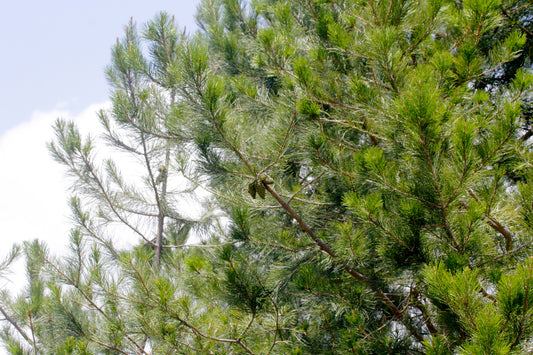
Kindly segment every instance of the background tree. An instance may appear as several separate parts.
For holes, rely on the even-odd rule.
[[[87,353],[142,352],[147,343],[147,336],[129,334],[131,323],[125,331],[125,311],[129,314],[131,305],[122,304],[121,291],[135,293],[130,280],[124,280],[123,263],[127,260],[124,254],[135,245],[154,273],[159,269],[168,248],[183,248],[192,235],[205,229],[206,221],[194,219],[184,206],[190,205],[195,188],[184,183],[172,163],[180,158],[184,150],[177,146],[183,141],[180,132],[171,128],[176,102],[169,65],[175,60],[176,44],[183,38],[166,15],[148,26],[143,36],[151,45],[152,60],[148,62],[141,56],[138,36],[133,23],[126,27],[124,39],[118,41],[112,51],[112,63],[105,72],[113,88],[111,109],[99,113],[104,139],[114,150],[97,148],[92,137],[83,138],[74,123],[58,120],[55,125],[56,139],[49,147],[54,159],[66,166],[74,181],[73,188],[75,193],[70,202],[76,226],[71,233],[70,255],[55,260],[40,243],[27,244],[24,249],[28,264],[28,285],[24,296],[12,303],[10,312],[17,315],[11,323],[23,338],[19,345],[7,330],[3,338],[14,352],[27,351],[24,344],[31,346],[35,352],[54,353],[72,352],[76,349]],[[170,259],[179,268],[180,257],[176,253]],[[118,159],[118,164],[111,158],[103,160],[99,157],[111,154]]]
[[[141,40],[131,24],[123,41],[117,43],[109,76],[116,89],[111,116],[136,144],[127,143],[111,128],[113,120],[101,114],[110,141],[143,159],[148,176],[141,194],[151,191],[151,204],[122,188],[127,205],[102,193],[107,185],[96,180],[88,142],[83,142],[72,125],[59,122],[55,155],[76,173],[83,198],[73,202],[79,228],[73,231],[72,259],[65,262],[51,260],[38,244],[27,250],[36,281],[46,286],[30,288],[29,294],[43,295],[40,309],[23,312],[10,308],[30,336],[21,342],[34,349],[67,349],[71,352],[150,353],[407,353],[449,354],[524,353],[529,349],[532,329],[531,223],[533,219],[530,144],[532,12],[528,1],[322,1],[316,0],[240,2],[236,0],[204,0],[197,11],[201,32],[192,37],[179,34],[166,13],[147,24]],[[164,223],[175,220],[184,237],[188,225],[168,196],[171,171],[211,192],[217,207],[231,220],[228,226],[206,233],[201,245],[170,245],[168,236],[177,231]],[[134,226],[117,216],[123,212],[149,214],[140,246],[120,251],[94,229],[104,217]],[[54,338],[35,325],[41,320],[61,325]],[[82,201],[103,200],[103,207],[84,209]],[[112,183],[126,187],[111,168]],[[154,169],[160,165],[164,183],[159,184]]]

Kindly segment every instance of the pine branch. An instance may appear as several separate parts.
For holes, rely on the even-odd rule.
[[[530,239],[529,241],[519,246],[514,249],[485,261],[477,265],[477,267],[481,267],[485,265],[501,259],[515,254],[527,247],[533,244],[533,239]]]
[[[520,29],[522,31],[525,33],[531,38],[533,37],[533,32],[528,29],[520,23],[520,20],[517,20],[512,17],[504,6],[501,7],[502,12],[504,15],[506,17],[517,25]],[[527,5],[529,6],[532,4],[530,3]]]
[[[486,213],[485,212],[484,217],[490,227],[503,236],[505,240],[505,249],[508,253],[513,247],[513,236],[508,228],[504,227],[500,222]],[[468,192],[471,197],[479,203],[481,202],[479,198],[473,190],[469,188]],[[465,203],[466,207],[469,206]]]
[[[109,193],[100,178],[96,173],[92,164],[89,160],[87,156],[80,151],[82,160],[86,168],[89,172],[96,183],[99,191],[103,196],[105,201],[114,214],[122,223],[128,227],[135,233],[145,240],[148,240],[140,231],[127,221],[127,220],[117,209]]]
[[[530,263],[528,269],[528,278],[525,284],[525,288],[523,297],[522,310],[522,315],[520,321],[520,325],[518,331],[516,331],[515,339],[511,345],[511,349],[515,347],[519,343],[520,339],[523,335],[524,331],[526,331],[527,324],[525,319],[530,317],[529,305],[530,299],[528,294],[531,292],[530,287],[531,283],[530,280],[533,276],[533,264]]]
[[[44,261],[49,265],[60,275],[66,280],[67,280],[70,285],[74,287],[91,306],[103,316],[110,321],[112,319],[101,307],[97,305],[93,299],[81,287],[50,260],[44,256]],[[136,348],[140,350],[142,354],[149,355],[139,344],[126,333],[123,333],[124,337],[130,341]]]
[[[359,281],[370,287],[374,292],[385,304],[394,315],[394,316],[399,318],[403,311],[399,310],[389,297],[383,293],[383,291],[376,287],[370,278],[362,274],[347,264],[341,259],[336,254],[324,241],[320,239],[312,229],[290,205],[284,201],[282,197],[268,184],[263,181],[259,181],[264,187],[280,204],[289,215],[296,220],[300,226],[313,240],[317,246],[343,268],[346,272]],[[408,322],[404,322],[404,324],[409,330],[420,342],[424,339],[409,321]]]
[[[28,336],[24,330],[20,327],[16,320],[9,316],[5,309],[0,304],[0,312],[4,317],[17,331],[27,342],[31,344],[33,342],[32,341]]]
[[[174,309],[169,308],[167,304],[164,304],[154,297],[147,285],[146,282],[139,271],[134,265],[130,263],[140,280],[146,296],[165,311],[169,316],[177,320],[191,330],[195,334],[203,338],[223,343],[228,343],[235,344],[243,348],[246,352],[250,354],[254,354],[242,341],[241,339],[231,339],[215,337],[207,334],[201,331],[191,323],[187,321],[177,314]]]
[[[35,335],[35,330],[33,322],[33,318],[31,312],[31,311],[28,306],[28,308],[27,312],[30,328],[32,336],[32,341],[34,353],[36,355],[38,354],[38,349],[36,340]]]

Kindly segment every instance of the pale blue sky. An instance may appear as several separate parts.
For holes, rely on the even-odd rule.
[[[8,0],[2,3],[0,18],[0,135],[19,124],[29,120],[34,111],[46,111],[59,108],[74,113],[79,112],[91,104],[102,102],[108,99],[109,89],[104,74],[104,69],[110,60],[110,51],[118,36],[122,36],[124,27],[132,16],[139,28],[161,10],[175,15],[177,24],[190,30],[197,30],[194,15],[200,0],[102,0],[80,1],[69,0],[27,1]]]

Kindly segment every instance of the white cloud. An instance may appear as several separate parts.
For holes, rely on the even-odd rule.
[[[61,253],[68,241],[68,233],[70,226],[68,200],[68,190],[69,182],[65,175],[65,169],[52,158],[46,147],[46,143],[52,141],[54,137],[52,125],[57,118],[62,118],[76,122],[82,132],[94,132],[98,130],[99,124],[97,113],[106,104],[97,104],[89,107],[77,116],[63,110],[39,111],[34,113],[30,121],[21,124],[8,131],[0,137],[0,257],[4,257],[14,244],[29,240],[38,239],[45,241],[53,253]],[[20,262],[15,265],[14,273],[11,277],[13,283],[12,288],[19,289],[24,279],[23,264]],[[0,287],[5,286],[5,281],[1,280]]]

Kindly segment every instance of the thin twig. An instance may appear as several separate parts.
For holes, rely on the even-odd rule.
[[[17,331],[28,343],[32,343],[32,342],[26,333],[19,325],[16,320],[9,316],[5,309],[0,305],[0,312],[4,317]]]

